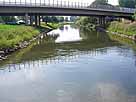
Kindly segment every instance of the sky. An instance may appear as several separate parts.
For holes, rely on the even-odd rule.
[[[94,1],[96,0],[53,0],[55,1],[65,1],[74,2],[78,2],[89,3],[90,4]],[[118,5],[118,0],[108,0],[110,4],[114,5]],[[16,2],[14,1],[20,2],[20,1],[24,2],[25,0],[4,0],[0,0],[0,2],[3,1],[7,1]],[[52,0],[41,0],[43,3],[44,1],[49,2],[49,1],[52,2],[54,1]],[[35,0],[27,0],[25,1],[29,2],[30,1],[35,2]],[[39,2],[40,0],[36,0],[36,2]]]
[[[113,5],[118,5],[118,0],[109,0],[109,3]]]

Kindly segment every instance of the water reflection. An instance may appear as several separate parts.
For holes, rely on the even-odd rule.
[[[59,36],[56,40],[56,43],[68,42],[75,41],[80,41],[81,39],[80,35],[79,34],[79,30],[75,28],[73,28],[69,25],[64,25],[66,26],[59,28],[61,29],[54,30],[47,34],[49,34],[53,35],[51,34],[56,33],[60,34],[60,38]]]
[[[80,51],[76,52],[73,50],[69,51],[71,52],[59,51],[58,54],[60,56],[55,55],[57,56],[53,55],[55,56],[51,55],[53,56],[40,57],[39,59],[35,57],[35,55],[33,54],[29,56],[31,58],[27,58],[27,56],[26,54],[26,59],[22,59],[25,60],[24,62],[20,63],[17,64],[17,62],[15,63],[8,64],[6,69],[5,68],[1,68],[1,70],[5,71],[5,70],[9,70],[9,72],[17,70],[20,70],[26,68],[26,66],[30,66],[33,65],[32,67],[34,66],[48,64],[46,65],[54,63],[56,64],[59,63],[72,63],[73,61],[74,60],[75,60],[85,55],[89,57],[91,56],[91,57],[95,56],[102,55],[106,54],[106,50],[104,49],[92,49],[92,51]],[[23,57],[25,57],[24,55]]]
[[[7,61],[1,62],[0,79],[0,101],[3,102],[65,102],[136,102],[136,81],[135,74],[136,76],[135,55],[135,51],[130,47],[121,44],[115,41],[111,40],[108,34],[97,32],[92,32],[84,30],[80,30],[72,28],[69,26],[65,26],[64,29],[58,29],[50,33],[49,35],[57,33],[59,36],[55,38],[58,43],[53,43],[47,40],[51,37],[50,35],[48,39],[40,39],[27,48],[17,52],[10,56]],[[74,38],[71,42],[67,42],[71,34],[75,34]],[[67,31],[69,33],[63,33]],[[66,39],[63,39],[65,35]]]

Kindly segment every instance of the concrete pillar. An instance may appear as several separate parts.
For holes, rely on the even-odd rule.
[[[101,26],[103,23],[103,17],[100,17],[101,24],[100,22]]]
[[[42,25],[41,24],[41,19],[39,15],[37,21],[38,19],[38,26]]]
[[[103,16],[104,17],[99,17],[98,20],[98,24],[101,25],[105,25],[106,23],[105,17]]]
[[[29,17],[27,12],[25,15],[25,25],[29,25],[28,24]]]
[[[104,23],[104,17],[102,17],[102,26]]]
[[[99,22],[99,17],[97,17],[97,22],[96,20],[98,26]]]
[[[104,17],[102,17],[102,23],[101,23],[103,26],[104,22]]]
[[[35,26],[37,27],[38,22],[37,21],[37,15],[35,15]]]
[[[33,23],[33,19],[31,15],[30,17],[30,24],[32,27]]]
[[[99,25],[103,24],[102,23],[102,17],[99,17]]]
[[[41,16],[41,19],[43,23],[43,18],[45,17]]]
[[[103,23],[105,27],[106,23],[106,17],[103,17],[103,21],[105,23]]]
[[[39,15],[37,15],[39,16],[35,15],[35,26],[40,26],[41,24],[41,19]]]

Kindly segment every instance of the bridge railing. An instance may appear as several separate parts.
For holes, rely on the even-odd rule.
[[[56,7],[65,7],[72,8],[70,7],[77,8],[87,8],[89,5],[89,3],[78,2],[66,1],[62,1],[52,2],[55,0],[52,1],[48,0],[50,1],[44,0],[43,2],[43,0],[36,2],[36,0],[34,1],[32,0],[28,1],[24,0],[26,1],[21,1],[19,2],[18,0],[16,1],[0,1],[0,6],[39,6],[37,7],[41,6],[44,7],[42,6]]]
[[[130,13],[134,13],[136,10],[136,9],[128,8],[123,8],[110,5],[104,5],[106,6],[102,5],[90,5],[89,3],[81,2],[65,1],[60,0],[62,1],[60,1],[56,0],[58,1],[54,0],[37,0],[39,1],[35,0],[13,0],[15,1],[11,0],[7,1],[3,0],[1,1],[0,2],[0,6],[17,6],[32,7],[54,7],[63,8],[61,7],[68,8],[74,8],[89,9],[103,10],[110,11],[108,10],[112,11],[123,12]]]

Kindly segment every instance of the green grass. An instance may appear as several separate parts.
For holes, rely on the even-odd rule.
[[[14,47],[16,47],[14,46],[20,42],[25,41],[29,41],[27,40],[33,39],[31,38],[39,34],[40,32],[40,30],[30,26],[18,25],[8,25],[0,24],[0,48]]]
[[[35,36],[36,36],[40,33],[43,28],[46,29],[55,29],[67,23],[62,24],[64,23],[48,23],[48,25],[46,25],[46,24],[42,22],[41,25],[41,27],[39,28],[35,28],[30,26],[20,25],[12,25],[0,24],[0,49],[3,48],[15,47],[15,46],[21,42],[30,40],[31,39]]]
[[[115,21],[111,23],[108,28],[109,31],[116,32],[127,35],[130,35],[131,36],[136,34],[136,23],[131,23],[119,22]]]

